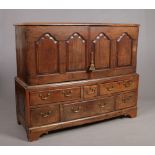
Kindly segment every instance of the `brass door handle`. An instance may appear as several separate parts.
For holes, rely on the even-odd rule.
[[[50,92],[46,94],[40,93],[39,96],[41,99],[42,100],[47,100],[48,98],[51,94]]]
[[[91,61],[89,69],[89,71],[93,72],[91,71],[95,71],[94,56],[94,52],[91,52]]]

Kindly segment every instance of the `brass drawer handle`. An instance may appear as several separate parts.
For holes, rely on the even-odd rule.
[[[122,99],[122,102],[125,103],[126,103],[131,100],[132,96],[128,96],[128,97]]]
[[[123,83],[124,87],[126,87],[126,88],[131,86],[133,82],[134,81],[129,80],[131,81],[127,81]]]
[[[101,108],[105,108],[106,103],[105,105],[105,103],[100,103],[99,106]]]
[[[112,91],[114,88],[113,84],[112,86],[108,87],[106,87],[107,91]]]
[[[89,90],[87,92],[88,95],[95,94],[97,89],[98,88],[89,88]]]
[[[42,100],[47,100],[48,98],[51,94],[50,92],[46,94],[44,94],[40,93],[39,96],[41,99]]]
[[[106,104],[105,102],[101,103],[98,104],[100,108],[105,108]]]
[[[72,96],[72,90],[63,90],[62,93],[65,97],[69,97]]]
[[[45,118],[51,115],[52,113],[52,111],[47,111],[49,112],[41,112],[40,115]]]
[[[72,111],[75,113],[81,112],[80,111],[80,106],[76,106],[78,107],[72,107]]]

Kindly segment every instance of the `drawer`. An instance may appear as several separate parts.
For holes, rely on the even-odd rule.
[[[128,93],[123,93],[116,96],[116,108],[117,110],[125,108],[131,107],[136,105],[137,97],[137,93],[135,92],[126,92]]]
[[[123,80],[119,81],[106,83],[102,84],[100,84],[100,95],[105,95],[119,92],[123,91],[132,90],[137,88],[137,79],[135,78],[134,78],[127,80]]]
[[[30,95],[30,103],[31,105],[35,105],[47,103],[51,103],[65,101],[73,100],[77,100],[81,98],[81,88],[79,87],[72,87],[74,88],[60,89],[46,91],[32,92]]]
[[[114,111],[115,105],[115,100],[113,96],[111,97],[107,97],[103,99],[97,101],[97,104],[95,104],[96,108],[94,109],[96,109],[98,114],[109,112]]]
[[[97,86],[98,85],[92,85],[90,86],[84,86],[84,97],[85,99],[89,98],[93,98],[97,96],[97,91],[98,93]]]
[[[49,124],[59,122],[60,120],[60,118],[59,105],[49,105],[49,106],[37,108],[31,109],[30,112],[31,126],[37,126]]]
[[[85,117],[87,116],[86,109],[86,103],[80,102],[81,103],[66,104],[62,105],[63,107],[63,121],[67,121],[80,118]]]
[[[128,79],[130,80],[125,80],[120,82],[120,86],[122,91],[125,91],[135,89],[137,88],[137,80],[135,79]]]
[[[91,116],[100,114],[112,111],[114,111],[114,97],[106,97],[106,98],[98,100],[86,102],[77,103],[69,104],[64,104],[63,107],[63,120],[66,121],[82,118]]]
[[[106,95],[121,91],[120,82],[110,82],[108,83],[100,84],[100,95]]]

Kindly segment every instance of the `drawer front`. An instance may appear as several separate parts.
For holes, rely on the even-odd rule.
[[[98,90],[97,89],[97,85],[92,85],[90,86],[84,86],[84,98],[87,99],[96,97],[97,95]]]
[[[52,123],[55,123],[60,121],[60,118],[59,105],[49,105],[51,106],[42,107],[33,109],[32,108],[30,112],[31,126],[37,126],[44,125]]]
[[[99,100],[86,102],[70,104],[64,104],[63,107],[63,121],[67,121],[77,119],[91,116],[104,113],[109,112],[114,110],[114,98],[112,97],[109,97]]]
[[[62,105],[63,107],[63,121],[67,121],[75,119],[82,118],[87,116],[86,109],[86,104],[82,102],[81,103],[67,104]]]
[[[135,92],[129,92],[127,93],[123,93],[116,96],[116,110],[122,109],[125,108],[131,107],[136,105],[137,97],[137,93]]]
[[[128,79],[130,80],[125,80],[120,82],[120,85],[122,86],[120,86],[122,91],[125,91],[135,89],[137,88],[137,79]]]
[[[119,81],[106,83],[102,84],[100,84],[100,95],[105,95],[119,92],[123,91],[132,90],[137,88],[137,79],[135,78],[134,78],[127,80],[123,80]]]
[[[75,88],[59,89],[55,90],[43,91],[32,93],[30,95],[30,103],[31,105],[35,105],[47,103],[51,103],[65,101],[73,100],[77,100],[81,98],[81,88],[79,87],[73,87]]]
[[[99,114],[109,112],[114,111],[115,105],[115,101],[113,96],[111,97],[107,97],[103,99],[97,101],[97,104],[95,104],[96,108],[95,108],[97,112],[97,114]]]
[[[117,92],[121,91],[120,83],[118,82],[110,82],[108,83],[100,84],[100,95],[107,95]]]

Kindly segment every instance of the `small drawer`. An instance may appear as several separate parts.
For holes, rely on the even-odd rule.
[[[51,105],[49,106],[43,107],[31,109],[30,112],[31,126],[37,126],[49,124],[59,122],[60,120],[60,118],[59,105]]]
[[[97,96],[97,91],[98,93],[97,86],[98,85],[92,85],[90,86],[84,86],[84,97],[85,99],[89,98],[93,98]]]
[[[121,91],[120,82],[110,82],[112,83],[108,83],[100,84],[100,95],[108,95],[116,92]]]
[[[100,95],[110,95],[110,94],[119,92],[124,91],[133,90],[137,88],[137,78],[130,78],[132,79],[118,81],[114,82],[104,83],[105,84],[100,84]]]
[[[114,107],[115,103],[114,102],[114,98],[112,97],[106,97],[106,98],[98,100],[85,102],[80,103],[66,104],[63,105],[63,121],[67,121],[81,118],[92,116],[108,112],[114,111]]]
[[[137,85],[137,80],[135,79],[131,79],[129,80],[125,80],[121,82],[120,81],[122,91],[124,91],[136,89]]]
[[[61,105],[63,106],[63,121],[67,121],[76,119],[85,117],[87,116],[86,103],[82,102],[78,103],[68,104]]]
[[[32,92],[30,95],[30,103],[31,105],[35,105],[47,103],[52,103],[64,101],[77,100],[81,98],[81,88],[79,87],[73,87],[75,88],[59,89],[46,91]]]
[[[97,104],[95,104],[96,108],[94,109],[96,109],[98,114],[109,112],[114,111],[115,105],[115,101],[113,96],[111,97],[107,97],[103,99],[97,101]]]
[[[122,109],[125,108],[131,107],[136,105],[137,95],[137,93],[135,92],[129,92],[127,93],[123,93],[116,96],[116,110]]]

